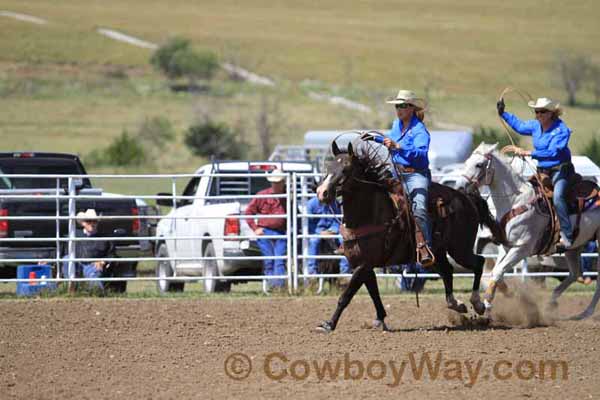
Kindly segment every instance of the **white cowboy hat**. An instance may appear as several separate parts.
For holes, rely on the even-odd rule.
[[[528,102],[528,106],[531,108],[536,109],[545,109],[551,111],[555,111],[561,108],[559,103],[548,98],[543,97],[533,101],[533,100]]]
[[[96,209],[88,209],[84,212],[80,211],[76,216],[78,218],[78,222],[80,223],[84,221],[95,220],[97,220],[98,216],[95,210]]]
[[[281,182],[285,180],[285,176],[272,176],[276,174],[281,174],[284,172],[280,169],[275,169],[275,170],[271,172],[267,178],[268,181],[274,183],[276,183]]]
[[[423,109],[425,108],[425,101],[422,99],[417,97],[415,93],[411,91],[407,90],[399,90],[397,97],[386,100],[386,103],[391,104],[406,104],[404,103],[410,104],[418,108]]]

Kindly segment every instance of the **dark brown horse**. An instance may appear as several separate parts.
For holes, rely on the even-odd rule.
[[[317,330],[329,332],[335,329],[342,313],[364,283],[376,309],[375,327],[386,329],[385,321],[386,313],[380,297],[374,268],[415,262],[416,255],[414,234],[415,226],[407,199],[403,195],[395,202],[390,195],[390,184],[394,182],[388,160],[380,156],[381,150],[372,151],[377,144],[357,140],[348,145],[347,151],[341,152],[334,140],[332,147],[334,158],[327,166],[327,176],[317,190],[320,201],[329,203],[340,191],[343,199],[344,223],[341,230],[344,240],[344,253],[353,269],[353,275],[347,288],[340,296],[337,307],[331,319],[320,324]],[[478,195],[468,195],[450,188],[433,183],[430,188],[430,203],[437,202],[430,213],[433,236],[433,250],[436,260],[434,268],[443,278],[448,308],[461,312],[467,312],[467,307],[453,297],[452,277],[453,269],[447,258],[447,253],[459,264],[473,271],[475,275],[470,300],[477,314],[483,314],[485,308],[479,297],[479,287],[485,258],[473,253],[473,249],[479,224],[485,224],[492,232],[499,242],[508,245],[496,221],[490,213],[486,202]]]

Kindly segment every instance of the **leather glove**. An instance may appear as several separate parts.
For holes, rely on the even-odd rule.
[[[497,102],[496,106],[497,108],[498,116],[499,114],[501,117],[505,110],[505,104],[503,99],[501,99]]]

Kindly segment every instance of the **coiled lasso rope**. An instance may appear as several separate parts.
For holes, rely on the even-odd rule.
[[[514,88],[510,87],[506,87],[501,93],[499,97],[498,101],[503,101],[505,95],[511,92],[515,92],[522,98],[524,102],[528,103],[526,102],[533,100],[532,96],[528,93],[524,91]],[[508,148],[511,146],[506,146],[501,150],[501,154],[513,150],[516,146],[511,133],[512,127],[511,129],[501,115],[498,115],[499,119],[507,134],[512,145],[512,148]]]

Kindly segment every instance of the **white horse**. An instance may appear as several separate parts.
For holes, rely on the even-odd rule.
[[[469,181],[479,187],[486,184],[489,188],[492,200],[495,206],[497,219],[521,205],[527,209],[522,213],[510,219],[506,226],[507,237],[514,247],[507,248],[505,255],[498,259],[492,272],[492,279],[486,291],[484,302],[488,316],[496,290],[506,288],[503,279],[504,274],[526,257],[535,255],[545,229],[550,223],[549,215],[540,213],[533,205],[535,194],[533,187],[522,175],[511,166],[507,159],[496,152],[497,144],[493,145],[481,143],[465,163],[463,178],[459,184],[466,185]],[[570,275],[553,290],[550,306],[556,307],[558,297],[577,279],[580,269],[580,255],[585,244],[594,238],[600,239],[600,206],[582,213],[579,233],[572,247],[565,253]],[[592,315],[600,298],[600,288],[597,281],[592,301],[584,311],[572,319],[583,319]],[[571,215],[573,225],[576,217]],[[600,274],[600,261],[597,268]]]

